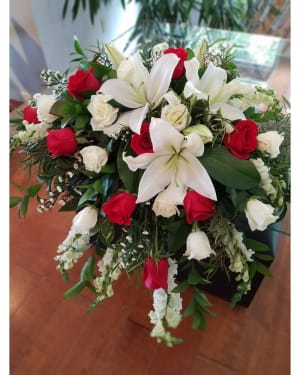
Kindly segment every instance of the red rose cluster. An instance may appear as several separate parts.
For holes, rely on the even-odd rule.
[[[175,80],[179,79],[184,75],[185,71],[184,63],[187,59],[188,57],[188,53],[185,48],[179,47],[181,48],[169,48],[164,51],[164,54],[168,54],[172,53],[176,54],[179,58],[180,60],[174,70],[172,78]]]

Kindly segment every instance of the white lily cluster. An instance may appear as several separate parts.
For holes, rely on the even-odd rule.
[[[175,278],[177,274],[177,269],[178,267],[176,261],[173,259],[169,258],[168,261],[169,266],[168,271],[168,290],[166,291],[161,288],[154,290],[153,295],[153,304],[154,310],[150,311],[149,315],[151,323],[155,325],[151,333],[151,337],[155,337],[159,340],[157,341],[164,340],[167,344],[171,345],[172,337],[169,332],[165,331],[164,321],[170,328],[176,328],[181,321],[182,299],[179,293],[172,293],[172,290],[176,287]]]

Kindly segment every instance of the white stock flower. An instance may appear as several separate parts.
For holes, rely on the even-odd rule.
[[[215,66],[210,62],[202,77],[200,79],[198,73],[200,65],[198,59],[194,57],[190,60],[184,62],[187,81],[184,88],[184,96],[188,98],[194,95],[199,99],[209,100],[209,108],[212,113],[216,113],[220,110],[222,115],[229,120],[246,119],[241,108],[243,102],[243,98],[237,103],[231,101],[231,97],[236,94],[244,96],[253,96],[256,90],[252,86],[242,82],[238,79],[234,79],[227,84],[227,74],[226,70]]]
[[[166,311],[168,296],[165,290],[161,288],[154,290],[153,295],[153,304],[154,310],[158,319],[163,319],[163,318],[166,313]]]
[[[49,113],[51,109],[56,100],[54,95],[42,95],[42,94],[36,96],[37,100],[36,99],[37,112],[37,116],[39,121],[42,122],[51,123],[55,121],[55,120],[60,117]]]
[[[152,118],[149,130],[154,152],[142,154],[136,157],[130,156],[123,156],[124,161],[126,162],[130,170],[135,171],[138,169],[146,169],[140,181],[138,192],[137,203],[145,202],[150,199],[171,184],[177,186],[180,190],[185,191],[189,187],[205,197],[215,200],[217,200],[215,189],[210,177],[205,169],[197,158],[203,154],[204,150],[204,145],[200,137],[195,134],[191,134],[186,137],[175,129],[170,123],[158,118]]]
[[[186,245],[186,251],[183,255],[187,256],[189,260],[192,259],[201,260],[207,258],[211,255],[216,255],[215,251],[211,249],[211,248],[208,237],[207,236],[204,231],[196,231],[190,233],[187,238]]]
[[[79,153],[81,154],[85,168],[88,171],[99,173],[103,165],[104,166],[107,162],[108,158],[108,154],[106,150],[101,147],[92,145],[91,146],[87,146],[82,149]]]
[[[111,134],[120,131],[119,126],[112,125],[117,118],[118,114],[118,108],[114,108],[111,104],[107,103],[113,98],[108,95],[99,94],[95,94],[97,95],[92,95],[89,105],[87,107],[88,111],[91,113],[92,117],[91,122],[91,126],[94,131],[102,131],[106,134],[110,136]]]
[[[98,210],[90,206],[86,206],[80,211],[76,214],[72,221],[72,226],[71,231],[74,233],[84,233],[88,232],[96,225],[98,216]]]
[[[283,135],[278,133],[277,131],[266,131],[268,132],[258,134],[257,138],[258,144],[258,149],[263,152],[265,152],[269,154],[271,158],[273,158],[277,157],[280,153],[280,146],[284,139]]]
[[[126,60],[123,60],[120,64],[117,71],[117,78],[108,80],[103,83],[99,91],[110,96],[120,104],[133,110],[127,112],[126,118],[124,117],[127,121],[124,125],[128,126],[136,133],[140,134],[140,130],[143,120],[148,112],[149,108],[153,109],[158,106],[169,88],[173,73],[179,59],[175,54],[166,54],[162,56],[154,63],[150,73],[144,65],[141,55],[137,52]]]
[[[271,224],[275,222],[279,218],[273,215],[274,209],[271,205],[264,203],[257,199],[249,199],[246,205],[245,212],[251,230],[254,231],[256,230],[263,231]]]
[[[272,184],[272,180],[270,176],[269,169],[270,168],[266,166],[261,158],[257,158],[259,159],[249,159],[254,165],[260,175],[261,179],[260,185],[271,199],[274,199],[276,196],[276,191],[273,185]]]

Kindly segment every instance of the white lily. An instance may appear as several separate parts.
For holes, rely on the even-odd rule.
[[[136,157],[128,156],[123,156],[124,161],[126,162],[130,170],[135,171],[138,169],[146,169],[140,181],[137,199],[137,203],[145,202],[153,197],[169,185],[178,187],[178,192],[186,191],[188,187],[194,190],[200,194],[213,200],[217,200],[215,189],[213,184],[206,170],[197,158],[203,154],[204,150],[204,145],[200,137],[193,133],[186,137],[178,131],[169,123],[159,118],[152,118],[149,130],[154,152],[142,154]]]
[[[237,79],[234,79],[227,83],[227,73],[224,69],[215,66],[210,62],[208,65],[206,70],[201,78],[199,78],[198,72],[200,64],[197,58],[194,58],[188,61],[185,61],[184,66],[185,64],[187,82],[184,89],[184,96],[187,98],[194,95],[199,99],[209,100],[209,108],[212,113],[216,113],[219,109],[224,117],[230,120],[245,119],[242,109],[242,99],[238,102],[231,102],[230,100],[233,95],[252,96],[255,94],[255,90],[253,86],[244,83]]]
[[[134,132],[140,134],[141,125],[148,112],[149,108],[156,108],[160,103],[169,88],[173,73],[179,59],[175,54],[166,54],[161,56],[154,64],[149,74],[143,63],[141,55],[137,52],[126,60],[121,61],[117,71],[117,79],[110,79],[103,83],[99,91],[105,94],[111,95],[118,103],[128,108],[133,108],[129,112],[128,125]]]

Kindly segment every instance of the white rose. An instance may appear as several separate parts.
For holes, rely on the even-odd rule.
[[[118,112],[118,108],[115,108],[107,102],[112,98],[108,95],[101,94],[91,95],[91,100],[87,108],[89,112],[90,112],[92,116],[91,123],[92,129],[95,131],[103,131],[105,127],[109,126],[113,124],[117,117]]]
[[[202,260],[208,257],[212,254],[216,255],[215,251],[211,249],[208,237],[207,236],[203,231],[196,231],[190,233],[187,238],[186,245],[186,251],[183,255],[187,256],[189,260],[190,259]]]
[[[268,226],[277,221],[278,217],[273,215],[274,209],[271,205],[263,203],[256,199],[249,199],[246,205],[245,212],[249,225],[252,231],[257,230],[264,231]]]
[[[278,133],[277,131],[269,131],[264,133],[258,134],[257,138],[258,144],[258,149],[263,152],[267,152],[271,156],[269,157],[274,158],[278,156],[280,152],[279,148],[284,139],[283,135]]]
[[[153,204],[152,209],[155,213],[156,216],[162,216],[168,218],[177,214],[179,214],[179,211],[176,205],[172,202],[170,202],[167,198],[167,196],[166,189],[158,194]]]
[[[39,121],[42,122],[51,123],[55,121],[59,116],[54,115],[50,114],[50,110],[56,100],[54,95],[36,95],[37,99],[36,103],[37,109],[37,116]]]
[[[95,226],[97,222],[98,213],[97,209],[94,208],[89,206],[87,206],[80,211],[79,211],[73,219],[72,222],[72,226],[71,231],[77,233],[85,233],[87,232]]]
[[[162,119],[167,121],[173,125],[179,132],[188,126],[191,120],[191,118],[189,112],[187,108],[184,104],[178,104],[172,105],[171,104],[164,106],[162,109],[161,117]]]
[[[107,162],[108,158],[108,154],[106,150],[98,146],[86,146],[79,152],[82,156],[84,165],[85,165],[85,170],[94,172],[99,173],[103,165],[104,166]]]

